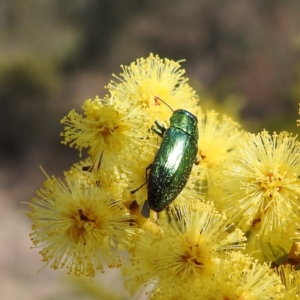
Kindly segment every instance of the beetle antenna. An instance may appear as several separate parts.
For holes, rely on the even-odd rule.
[[[157,101],[157,99],[164,103],[167,107],[169,107],[172,112],[174,112],[174,110],[170,107],[172,106],[168,105],[164,100],[163,101],[160,97],[156,96],[155,95],[154,100]]]

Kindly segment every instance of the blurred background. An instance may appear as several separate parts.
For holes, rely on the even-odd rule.
[[[97,95],[101,98],[106,94],[104,87],[111,79],[111,74],[121,72],[120,64],[127,65],[141,57],[147,57],[150,52],[175,60],[185,59],[183,66],[192,86],[200,96],[202,106],[206,109],[214,108],[221,113],[228,114],[241,123],[248,131],[257,132],[265,128],[271,132],[285,130],[297,133],[298,104],[300,100],[300,0],[202,0],[198,1],[172,0],[133,0],[129,1],[103,0],[51,0],[0,0],[0,199],[1,203],[0,218],[2,225],[0,231],[0,299],[131,299],[122,291],[118,273],[109,271],[95,280],[93,285],[88,281],[76,281],[72,278],[66,278],[66,270],[54,271],[47,267],[37,274],[43,265],[37,249],[30,250],[31,243],[29,239],[30,223],[23,212],[28,208],[19,201],[30,201],[46,178],[39,168],[41,164],[49,175],[62,176],[62,172],[78,160],[78,152],[60,144],[60,133],[63,128],[59,121],[74,107],[78,112],[84,101]],[[105,281],[106,289],[100,287]],[[111,285],[115,286],[113,290],[107,288]],[[120,292],[115,287],[120,285]]]

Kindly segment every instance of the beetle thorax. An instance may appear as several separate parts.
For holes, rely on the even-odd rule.
[[[180,129],[192,136],[198,141],[198,129],[197,125],[198,121],[196,117],[194,115],[187,111],[182,109],[181,109],[174,111],[174,112],[170,119],[170,127],[175,127]]]

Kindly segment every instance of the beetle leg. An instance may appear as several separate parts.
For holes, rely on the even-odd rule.
[[[153,131],[158,135],[161,137],[163,137],[164,133],[165,133],[166,129],[163,125],[164,124],[162,124],[157,121],[153,122],[155,123],[155,126],[152,126],[151,130],[152,128],[152,132]]]
[[[195,159],[194,163],[197,167],[199,165],[202,160],[202,157],[198,157],[198,155]]]
[[[146,183],[147,185],[148,179],[148,174],[147,174],[149,169],[151,168],[152,164],[151,164],[146,168],[145,172],[145,176],[146,180],[141,186],[134,190],[130,191],[131,194],[133,194],[143,187]]]
[[[130,191],[131,194],[133,194],[142,188],[147,182],[146,180],[141,186],[134,190]]]

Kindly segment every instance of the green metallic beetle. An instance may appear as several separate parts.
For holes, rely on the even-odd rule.
[[[147,183],[148,197],[148,206],[154,211],[159,212],[163,210],[172,203],[173,200],[178,196],[185,186],[191,173],[192,167],[196,160],[198,149],[198,142],[199,136],[197,124],[198,122],[197,117],[185,110],[181,109],[174,111],[168,104],[158,97],[154,97],[167,105],[173,112],[173,114],[170,119],[170,127],[167,129],[156,120],[155,125],[151,129],[163,139],[160,147],[152,163],[147,167],[146,172],[148,174],[146,182],[136,190],[130,191],[133,194]],[[144,216],[149,216],[147,206],[145,204],[141,211]]]
[[[161,145],[156,155],[152,164],[148,167],[149,173],[147,181],[148,199],[147,198],[149,206],[154,211],[159,212],[166,208],[180,193],[186,185],[192,169],[193,164],[195,163],[198,150],[198,139],[199,137],[197,124],[198,120],[194,115],[187,111],[182,109],[174,110],[170,120],[170,126],[167,130],[163,125],[156,121],[152,129],[156,133],[163,138]]]

